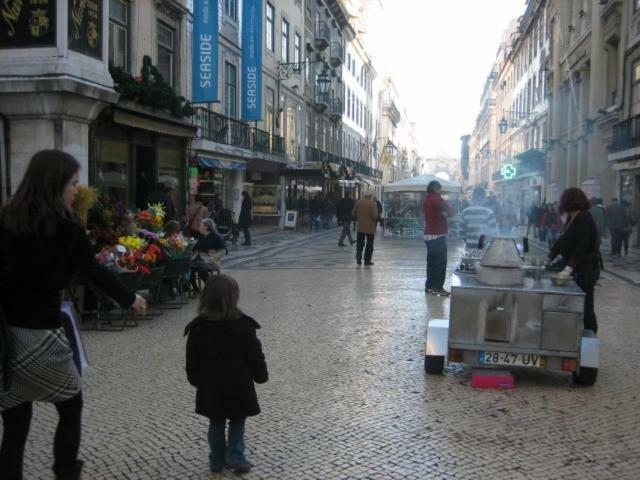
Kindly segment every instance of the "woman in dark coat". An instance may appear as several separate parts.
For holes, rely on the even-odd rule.
[[[553,246],[548,256],[548,260],[551,261],[561,254],[565,267],[557,276],[562,277],[572,276],[577,284],[585,293],[584,318],[584,328],[597,333],[598,328],[594,305],[594,288],[600,274],[600,266],[597,227],[589,211],[591,207],[590,203],[583,191],[575,187],[566,189],[563,193],[560,200],[560,213],[567,213],[567,219],[558,239]]]
[[[241,245],[251,245],[251,239],[249,229],[251,223],[252,215],[252,203],[250,195],[247,191],[243,191],[242,194],[243,199],[242,201],[240,213],[238,221],[238,225],[243,231],[244,239],[244,243]]]
[[[199,316],[187,325],[184,335],[188,334],[186,360],[186,370],[189,383],[196,387],[196,413],[209,418],[210,469],[218,472],[226,465],[241,473],[248,472],[251,466],[244,456],[244,429],[246,417],[257,415],[260,411],[254,383],[265,383],[268,379],[266,362],[256,331],[260,326],[255,320],[238,310],[239,287],[235,280],[225,275],[218,275],[208,280],[201,297]],[[229,419],[228,442],[225,442],[225,419]]]
[[[78,189],[80,164],[70,155],[61,151],[45,150],[34,155],[15,194],[0,212],[0,307],[4,312],[9,329],[12,347],[11,367],[1,372],[5,378],[10,375],[11,389],[0,391],[0,406],[3,422],[3,436],[0,451],[0,475],[3,480],[18,480],[22,478],[23,456],[32,414],[32,402],[37,401],[53,403],[60,415],[54,442],[54,472],[57,479],[74,480],[80,478],[82,463],[77,457],[80,441],[82,398],[80,377],[61,322],[61,290],[68,286],[74,272],[78,271],[124,306],[143,312],[147,301],[122,286],[116,277],[97,264],[84,228],[76,221],[72,208]]]

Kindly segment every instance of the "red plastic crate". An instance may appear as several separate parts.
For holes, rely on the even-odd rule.
[[[472,370],[471,385],[474,388],[505,388],[509,389],[514,387],[514,380],[513,376],[510,372],[501,370]]]

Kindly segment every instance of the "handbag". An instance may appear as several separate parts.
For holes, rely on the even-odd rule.
[[[0,372],[2,375],[2,388],[1,386],[2,393],[8,392],[11,387],[11,362],[13,355],[13,345],[10,332],[2,306],[0,304]]]

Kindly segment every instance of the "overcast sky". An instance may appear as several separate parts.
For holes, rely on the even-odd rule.
[[[400,103],[408,108],[409,115],[416,123],[424,153],[428,156],[443,154],[460,157],[460,136],[471,133],[479,109],[480,95],[495,58],[502,35],[510,20],[524,14],[525,0],[383,0],[382,17],[372,16],[370,28],[371,47],[380,73],[389,71],[399,91]]]

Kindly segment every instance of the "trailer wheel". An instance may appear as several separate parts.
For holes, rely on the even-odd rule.
[[[443,374],[445,356],[441,356],[425,355],[424,367],[427,374]]]
[[[591,386],[595,384],[597,377],[598,372],[598,368],[588,367],[580,367],[578,372],[573,372],[573,380],[576,384],[584,386]]]

